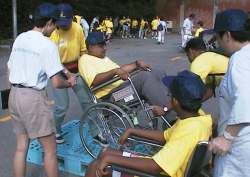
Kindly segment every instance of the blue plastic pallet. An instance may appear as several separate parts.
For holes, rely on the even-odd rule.
[[[77,175],[83,176],[85,173],[85,171],[89,164],[93,159],[82,147],[79,134],[79,120],[75,120],[67,123],[62,127],[62,134],[65,140],[65,143],[57,145],[57,153],[59,170],[63,171]],[[27,161],[38,165],[43,165],[43,150],[40,144],[37,140],[33,140],[30,144],[28,153],[27,157]],[[101,149],[96,147],[96,154]],[[87,127],[84,131],[88,131]]]
[[[84,176],[86,170],[88,166],[93,159],[86,151],[82,146],[80,139],[79,130],[80,120],[73,120],[63,125],[62,130],[62,134],[65,140],[65,143],[57,145],[57,152],[58,164],[59,170],[74,174],[75,175]],[[34,140],[30,143],[27,157],[27,161],[39,165],[43,165],[43,149],[38,141],[39,140]],[[84,137],[88,137],[87,140],[87,144],[96,155],[102,150],[100,146],[95,143],[89,133],[89,128],[88,124],[83,124],[83,133]],[[125,148],[125,151],[132,151],[139,152],[145,154],[150,154],[151,148],[148,148],[142,144],[138,144],[130,148]],[[117,145],[110,145],[114,148]]]

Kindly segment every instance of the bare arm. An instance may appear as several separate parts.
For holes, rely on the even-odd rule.
[[[241,129],[245,127],[245,126],[249,126],[249,124],[247,123],[241,123],[243,124],[228,125],[227,124],[226,131],[230,133],[231,135],[236,137]]]
[[[51,77],[53,87],[58,88],[64,88],[71,87],[71,83],[67,80],[62,79],[59,73],[57,73],[57,74]]]
[[[95,78],[92,83],[92,86],[96,86],[105,82],[111,79],[116,75],[117,75],[122,78],[120,79],[126,80],[128,77],[130,72],[134,71],[135,69],[140,68],[145,69],[150,68],[150,65],[149,65],[145,63],[141,60],[138,60],[130,64],[126,64],[121,66],[120,68],[116,68],[106,72],[100,73],[95,76]]]
[[[118,68],[114,69],[113,69],[109,71],[102,73],[97,74],[95,77],[95,78],[92,83],[92,86],[96,86],[105,82],[111,79],[116,75],[117,75],[117,70]]]
[[[134,71],[136,68],[137,70],[137,66],[136,62],[137,64],[136,60],[135,62],[129,64],[125,64],[121,66],[121,70],[122,69],[127,72],[130,73]]]
[[[103,172],[106,166],[109,165],[114,164],[122,166],[126,168],[129,168],[141,171],[152,174],[158,174],[162,171],[160,167],[156,164],[154,160],[150,159],[143,158],[137,157],[132,157],[114,156],[104,156],[101,160],[97,168],[99,174],[103,174]]]
[[[164,133],[162,131],[154,130],[148,130],[138,129],[130,128],[120,137],[119,142],[123,145],[129,136],[133,136],[133,135],[147,139],[153,140],[158,142],[162,144],[166,143],[166,141],[164,137]]]
[[[211,86],[207,86],[207,90],[205,94],[204,93],[203,101],[206,101],[207,100],[213,96],[213,90]]]

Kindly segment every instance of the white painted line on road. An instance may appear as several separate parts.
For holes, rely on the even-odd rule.
[[[0,117],[0,122],[6,122],[10,120],[11,120],[11,116],[9,115],[4,116]]]

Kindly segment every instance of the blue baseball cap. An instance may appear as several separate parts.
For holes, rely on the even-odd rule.
[[[239,9],[228,9],[226,10],[221,12],[216,15],[215,23],[214,26],[214,30],[215,32],[228,31],[244,31],[245,29],[245,25],[248,18],[247,14],[243,11]]]
[[[104,34],[105,33],[99,32],[91,32],[90,34],[89,32],[87,39],[86,38],[86,43],[89,45],[94,45],[99,44],[107,42],[106,41]]]
[[[203,100],[204,95],[206,91],[206,87],[205,85],[199,76],[187,70],[185,70],[181,72],[176,76],[165,76],[162,80],[164,84],[168,87],[173,97],[177,99],[180,103],[182,105],[185,107],[191,108],[200,107]]]
[[[73,17],[73,10],[71,6],[72,5],[70,5],[66,3],[62,3],[57,5],[58,14],[58,18],[56,22],[56,24],[60,27],[67,27],[72,23]]]
[[[51,18],[56,19],[57,17],[57,13],[56,6],[50,3],[44,3],[40,5],[36,8],[34,15],[34,19],[37,20],[45,18]]]

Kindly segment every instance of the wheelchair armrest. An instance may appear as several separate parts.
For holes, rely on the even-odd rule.
[[[147,177],[167,177],[164,175],[159,174],[157,175],[149,174],[144,172],[129,168],[127,168],[117,165],[111,165],[112,170],[118,171],[124,173],[126,173],[134,176]]]
[[[102,88],[115,82],[119,80],[120,80],[122,79],[118,76],[113,77],[111,80],[110,80],[96,86],[91,88],[90,90],[93,92],[94,92]],[[129,74],[132,76],[136,74],[141,71],[141,69],[137,69],[139,70],[136,70]]]
[[[129,138],[128,136],[128,140],[138,142],[144,144],[150,145],[158,147],[160,147],[160,148],[164,146],[158,142],[153,140],[147,139],[141,137],[135,136],[130,136]]]
[[[115,82],[121,79],[119,76],[116,76],[114,77],[110,80],[106,82],[103,83],[91,88],[91,91],[94,92],[102,88]]]

